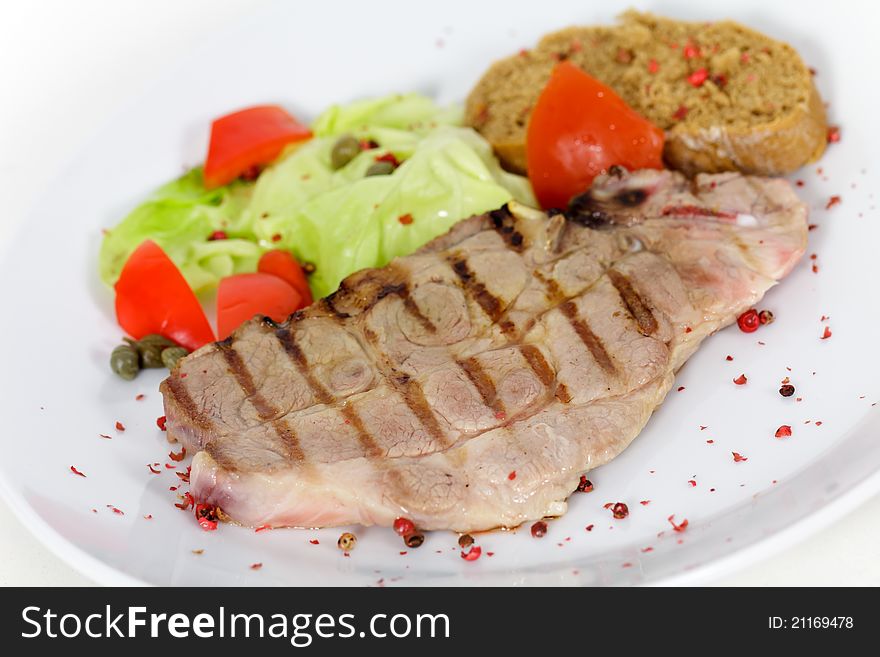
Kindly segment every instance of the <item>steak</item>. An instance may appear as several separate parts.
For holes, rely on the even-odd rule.
[[[635,438],[672,386],[674,374],[706,337],[735,320],[793,267],[806,248],[807,210],[786,181],[733,174],[701,175],[691,182],[673,171],[625,171],[615,167],[566,211],[545,213],[512,203],[496,211],[463,220],[412,255],[347,277],[337,292],[278,324],[261,317],[244,323],[229,339],[205,346],[182,360],[162,385],[169,438],[181,441],[192,454],[191,493],[200,502],[217,505],[235,522],[252,526],[390,525],[399,515],[411,518],[421,529],[484,530],[560,515],[583,474],[615,457]]]

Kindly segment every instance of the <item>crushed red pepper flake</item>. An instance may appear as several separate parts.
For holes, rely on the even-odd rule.
[[[821,421],[815,421],[815,426],[820,426],[824,423]]]
[[[511,481],[516,479],[516,471],[514,470],[509,473],[507,477]]]
[[[259,526],[254,529],[255,533],[259,533],[259,532],[273,529],[274,528],[270,525],[266,524]]]
[[[703,431],[709,427],[706,425],[699,425],[700,432],[701,431]]]
[[[81,477],[86,478],[86,475],[75,467],[71,465],[70,467],[70,471],[74,474]]]
[[[141,394],[136,395],[135,400],[137,401],[141,401],[145,398],[145,394],[141,393]]]
[[[680,105],[678,109],[673,113],[673,118],[679,120],[684,120],[688,113],[688,109],[685,105]]]
[[[190,507],[195,505],[195,500],[190,492],[186,492],[181,498],[180,502],[174,504],[178,509],[185,510]]]
[[[654,548],[650,546],[640,549],[642,553],[647,553],[653,551]]]
[[[201,555],[204,553],[204,549],[194,549],[190,551],[192,552],[191,553],[195,555]]]
[[[641,500],[640,503],[642,506],[646,506],[650,504],[650,500]]]
[[[697,482],[696,481],[692,479],[693,480],[688,480],[688,484],[692,487],[696,487],[697,486]]]
[[[107,508],[111,509],[112,512],[117,515],[124,515],[124,512],[118,508],[113,505],[109,504],[108,503]]]
[[[104,439],[111,440],[112,440],[112,436],[105,434],[99,434],[99,437]]]
[[[179,462],[183,460],[186,456],[186,448],[182,447],[180,452],[174,453],[176,452],[169,452],[168,456],[172,461]]]
[[[842,203],[842,197],[839,195],[832,195],[826,204],[825,209],[829,210],[833,207],[841,203]]]
[[[660,66],[656,59],[650,59],[648,63],[648,71],[652,74],[656,74],[659,70]]]
[[[168,463],[166,463],[165,466],[166,469],[172,470],[176,468],[176,465]]]
[[[707,439],[706,442],[708,444],[714,444],[715,441],[712,439]]]
[[[411,225],[414,221],[413,217],[409,212],[398,217],[398,221],[403,225]]]
[[[841,138],[841,131],[839,126],[829,126],[827,133],[827,143],[838,143]]]
[[[684,519],[678,525],[674,522],[674,513],[667,518],[668,522],[672,525],[674,531],[681,533],[685,531],[689,524],[688,519]]]
[[[618,502],[613,504],[611,508],[613,517],[616,519],[625,519],[629,515],[629,511],[628,506],[622,502]]]
[[[160,474],[162,470],[156,469],[155,469],[153,464],[147,464],[147,465],[149,469],[152,474]]]
[[[163,431],[166,431],[166,415],[165,417],[164,415],[157,418],[156,423],[159,429]]]
[[[702,67],[687,76],[688,83],[697,88],[701,87],[709,77],[707,69]]]
[[[734,359],[731,355],[727,355],[726,358],[727,361],[733,361]]]
[[[119,421],[115,421],[115,426],[116,430],[120,432],[124,432],[125,430],[125,426]]]
[[[734,379],[733,378],[733,382],[737,385],[742,385],[746,384],[748,380],[746,376],[742,373],[741,375]]]
[[[744,456],[737,452],[732,452],[732,454],[734,462],[744,462],[748,460],[748,458]]]
[[[820,339],[824,340],[829,338],[832,337],[832,332],[828,326],[825,326],[824,331]]]
[[[263,565],[261,562],[251,563],[250,568],[252,570],[258,570],[262,569]]]
[[[315,545],[319,545],[319,540],[317,539],[310,539],[309,542],[310,544]]]
[[[152,514],[148,514],[143,516],[143,518],[146,520],[150,520],[153,518]]]
[[[782,425],[775,431],[775,438],[783,438],[790,437],[792,434],[791,425]]]

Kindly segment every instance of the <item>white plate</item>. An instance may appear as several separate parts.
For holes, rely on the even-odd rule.
[[[653,3],[654,11],[686,18],[733,17],[794,44],[818,73],[817,82],[844,137],[818,164],[796,174],[818,228],[810,233],[809,257],[760,305],[776,312],[776,322],[749,336],[732,327],[709,339],[680,373],[676,388],[634,444],[621,457],[590,475],[596,491],[573,497],[570,511],[539,541],[527,531],[480,535],[484,557],[471,564],[460,559],[454,534],[432,533],[422,548],[401,555],[401,542],[387,529],[357,529],[358,548],[346,559],[334,545],[341,530],[260,532],[227,526],[208,534],[174,506],[177,478],[171,469],[151,475],[147,463],[168,463],[169,446],[154,421],[162,413],[158,372],[143,373],[134,383],[122,383],[108,372],[108,354],[121,337],[112,314],[112,295],[96,279],[96,258],[101,228],[111,226],[148,191],[203,158],[208,120],[233,108],[261,102],[282,102],[307,119],[333,102],[397,91],[421,90],[445,101],[460,100],[491,60],[530,45],[546,31],[573,23],[608,22],[611,11],[573,1],[519,6],[463,2],[432,3],[429,15],[418,15],[412,3],[280,5],[208,43],[109,123],[58,179],[17,238],[0,269],[5,316],[0,335],[5,350],[0,404],[6,441],[0,469],[0,490],[19,515],[54,551],[91,577],[106,583],[205,584],[485,584],[611,584],[696,581],[781,548],[833,518],[838,511],[880,489],[880,444],[877,440],[880,354],[875,344],[880,315],[872,284],[880,279],[878,212],[872,190],[880,187],[872,156],[880,151],[870,98],[880,47],[871,30],[877,18],[824,3],[713,3],[712,13],[694,14],[681,3]],[[626,520],[613,520],[604,503],[624,500],[632,511]],[[776,389],[789,375],[803,401],[781,398]],[[772,434],[782,423],[793,426],[793,437],[778,441]],[[673,532],[668,516],[690,521],[685,532]],[[841,195],[842,203],[826,211],[830,195]],[[742,372],[749,377],[745,387],[731,383]],[[819,340],[826,325],[834,332],[830,339]],[[735,464],[734,450],[749,459]]]

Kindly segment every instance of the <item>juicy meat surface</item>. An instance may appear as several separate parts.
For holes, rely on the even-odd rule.
[[[279,324],[258,317],[244,324],[226,341],[205,346],[183,360],[162,385],[169,435],[194,452],[190,492],[201,502],[218,505],[233,520],[245,525],[314,527],[357,523],[390,525],[397,516],[409,517],[422,529],[482,530],[560,515],[583,474],[615,457],[634,439],[670,389],[674,374],[707,336],[735,320],[793,267],[806,247],[807,211],[785,180],[744,177],[737,174],[699,175],[693,182],[669,171],[616,172],[600,179],[564,213],[549,215],[515,204],[465,220],[412,255],[348,277],[336,293]]]

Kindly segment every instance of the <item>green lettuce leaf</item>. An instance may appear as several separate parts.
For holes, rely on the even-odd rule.
[[[104,236],[99,255],[99,270],[101,278],[108,285],[114,284],[130,254],[146,239],[156,241],[181,270],[191,287],[197,292],[213,287],[224,274],[255,270],[259,257],[264,250],[256,242],[255,236],[243,211],[250,201],[254,183],[239,182],[213,190],[205,190],[201,168],[195,168],[178,179],[163,186]],[[218,230],[224,231],[231,239],[208,242],[209,235]]]
[[[288,151],[262,172],[255,183],[238,181],[215,190],[205,190],[200,169],[195,169],[158,190],[105,236],[100,253],[101,278],[112,286],[131,252],[145,239],[155,240],[178,266],[196,292],[212,289],[223,276],[255,270],[260,255],[269,249],[288,249],[302,262],[314,263],[316,269],[309,282],[317,299],[333,292],[344,277],[362,268],[383,266],[395,257],[411,253],[461,219],[499,207],[510,199],[536,205],[528,179],[501,170],[488,142],[470,128],[463,128],[461,108],[442,108],[424,96],[407,93],[331,107],[313,122],[314,138]],[[379,145],[364,150],[338,171],[331,167],[331,150],[342,133]],[[366,170],[381,156],[392,153],[402,164],[389,175],[366,177]],[[230,239],[208,241],[215,230],[223,230]]]
[[[347,130],[360,123],[360,119],[341,120],[338,115],[324,121],[315,140],[264,172],[258,180],[248,212],[253,216],[251,223],[261,246],[290,249],[299,260],[316,265],[309,282],[316,297],[322,297],[334,291],[345,276],[362,268],[383,266],[395,257],[408,254],[445,231],[462,218],[497,208],[513,198],[528,205],[536,205],[529,182],[524,178],[502,170],[488,143],[471,129],[440,124],[427,130],[423,136],[367,125]],[[337,137],[328,133],[331,127],[379,142],[379,148],[363,151],[341,170],[333,171],[330,165],[330,153]],[[365,172],[377,156],[391,151],[403,164],[390,175],[365,177]]]

